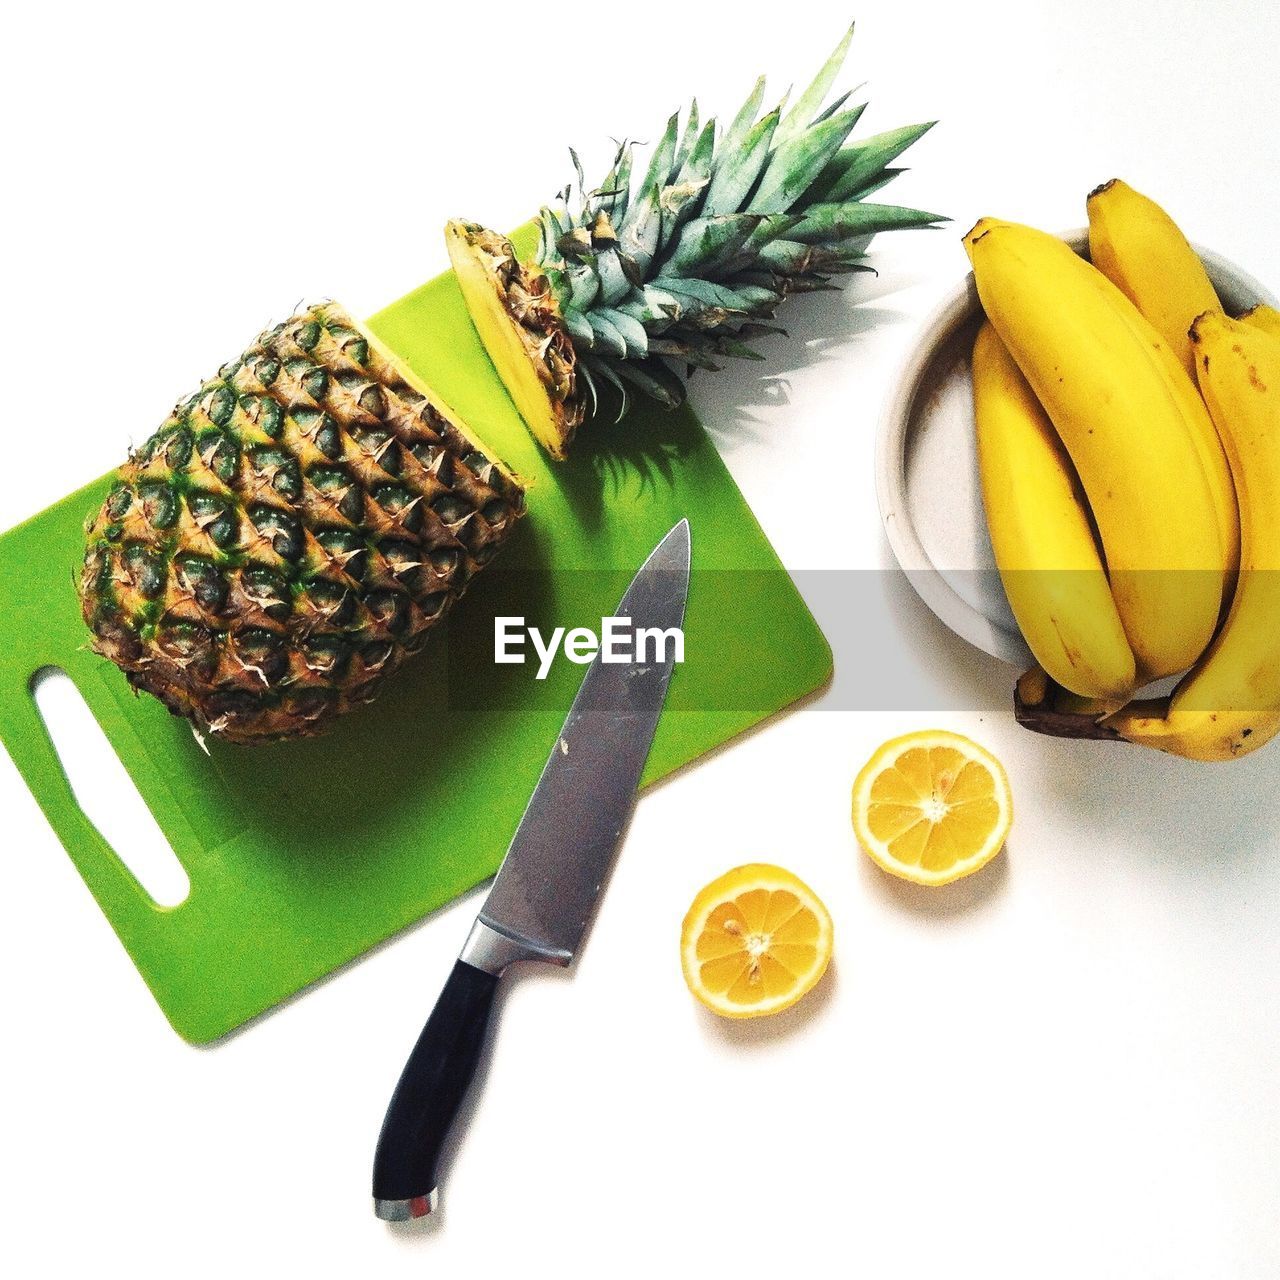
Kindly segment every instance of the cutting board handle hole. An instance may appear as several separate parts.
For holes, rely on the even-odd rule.
[[[156,906],[171,908],[183,903],[190,891],[189,877],[75,684],[61,668],[47,666],[36,672],[29,683],[33,700],[49,734],[78,806]]]

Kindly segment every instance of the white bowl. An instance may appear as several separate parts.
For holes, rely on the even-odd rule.
[[[877,495],[887,538],[899,564],[923,601],[952,631],[993,657],[1026,667],[1031,660],[1001,586],[983,514],[976,455],[970,355],[982,313],[972,273],[949,294],[925,322],[900,373],[880,421],[876,453]],[[1196,246],[1225,310],[1235,315],[1259,303],[1277,305],[1275,296],[1245,271],[1216,253]],[[1075,251],[1087,257],[1087,230],[1079,229],[1062,235]]]

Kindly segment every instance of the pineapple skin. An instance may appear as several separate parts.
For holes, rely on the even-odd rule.
[[[414,652],[507,539],[525,507],[518,479],[492,460],[449,410],[339,307],[328,303],[306,309],[270,331],[177,407],[121,469],[103,506],[89,522],[79,593],[95,651],[122,668],[130,682],[219,740],[247,744],[316,735],[347,711],[373,701],[390,675]]]

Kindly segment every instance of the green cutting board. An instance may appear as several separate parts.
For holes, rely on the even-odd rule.
[[[528,516],[427,648],[398,674],[376,704],[347,717],[321,739],[248,748],[212,742],[206,755],[187,727],[151,698],[135,696],[117,669],[89,652],[72,581],[83,551],[83,522],[108,492],[106,476],[0,538],[0,738],[174,1028],[190,1042],[209,1042],[276,1004],[492,875],[501,859],[584,670],[561,658],[541,682],[533,665],[494,665],[493,619],[518,614],[539,627],[599,626],[652,546],[683,515],[692,523],[693,571],[687,612],[685,662],[676,672],[646,770],[646,783],[665,776],[826,683],[832,667],[828,646],[693,413],[637,408],[622,427],[592,426],[567,464],[550,464],[526,432],[475,336],[453,275],[446,273],[371,318],[371,328],[442,396],[528,483]],[[34,676],[46,668],[64,669],[84,697],[190,877],[190,894],[176,907],[158,907],[80,810],[32,696]]]

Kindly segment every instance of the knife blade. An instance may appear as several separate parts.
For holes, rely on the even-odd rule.
[[[376,1216],[393,1222],[431,1213],[439,1201],[435,1164],[479,1063],[498,980],[512,963],[530,960],[568,966],[582,941],[631,812],[676,658],[675,634],[682,626],[688,589],[691,548],[688,520],[681,520],[655,547],[625,592],[614,616],[629,620],[639,651],[628,661],[606,661],[603,647],[590,665],[491,888],[449,978],[405,1066],[384,1119],[374,1163],[373,1193]]]

